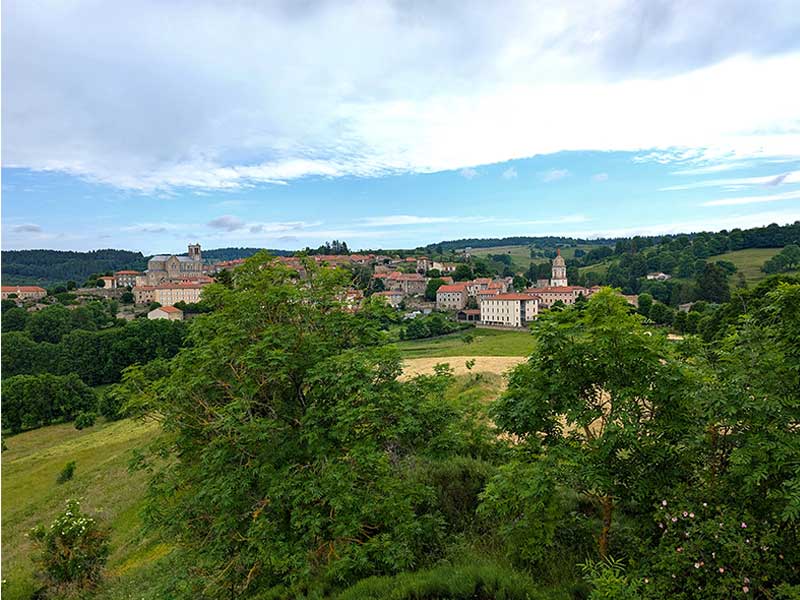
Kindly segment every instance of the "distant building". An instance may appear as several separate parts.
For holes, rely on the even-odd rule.
[[[106,289],[115,289],[117,286],[115,277],[111,276],[103,276],[98,278],[98,281],[102,281],[104,285],[98,286]]]
[[[164,306],[170,306],[181,301],[191,305],[200,301],[202,288],[208,284],[202,283],[165,283],[154,286],[154,301]]]
[[[671,275],[661,272],[654,272],[646,274],[646,279],[648,280],[665,281],[671,278]]]
[[[148,262],[148,267],[145,273],[147,280],[147,285],[156,285],[168,280],[195,278],[203,275],[204,269],[200,244],[189,244],[188,249],[188,256],[166,255],[155,255]]]
[[[411,273],[393,272],[383,278],[384,284],[388,290],[401,290],[407,295],[420,295],[425,293],[427,284],[426,279],[421,275],[417,273]]]
[[[568,286],[566,265],[564,260],[560,253],[560,249],[557,249],[557,254],[553,261],[550,286],[554,287]]]
[[[482,297],[480,303],[480,320],[482,324],[509,327],[523,327],[537,318],[539,310],[539,296],[529,293],[505,293]]]
[[[460,310],[465,308],[469,297],[466,283],[457,283],[450,285],[443,285],[438,288],[436,296],[436,307],[440,310]]]
[[[43,288],[36,286],[2,286],[0,297],[3,299],[8,299],[10,295],[14,294],[17,298],[25,300],[38,300],[43,298],[47,295],[47,291]]]
[[[122,270],[114,273],[114,277],[116,282],[116,287],[121,288],[134,287],[137,281],[137,277],[141,277],[143,273],[133,270]]]
[[[387,291],[383,291],[375,293],[372,295],[380,298],[384,298],[387,303],[394,308],[397,308],[403,301],[405,295],[402,291],[398,290],[394,291],[391,290]]]
[[[161,319],[174,320],[183,320],[183,311],[173,306],[163,306],[148,312],[147,318],[151,320]]]
[[[459,311],[458,311],[456,316],[458,321],[467,322],[480,322],[480,309],[464,309]]]
[[[142,305],[145,304],[149,304],[155,301],[155,286],[137,285],[132,290],[134,297],[134,303]]]
[[[580,286],[561,286],[555,287],[554,286],[542,288],[529,288],[527,292],[534,293],[540,297],[540,303],[543,308],[547,308],[559,301],[566,305],[574,304],[580,294],[587,297],[594,291]]]

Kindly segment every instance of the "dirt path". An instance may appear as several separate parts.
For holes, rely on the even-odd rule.
[[[476,360],[471,372],[487,372],[499,374],[503,374],[513,367],[525,361],[527,357],[467,356],[455,356],[453,357],[413,358],[404,360],[404,377],[411,377],[421,374],[429,374],[433,372],[433,367],[437,364],[448,363],[457,375],[468,373],[465,363],[469,360]]]

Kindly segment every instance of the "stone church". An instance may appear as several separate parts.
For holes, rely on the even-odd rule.
[[[145,273],[146,285],[153,286],[168,280],[195,279],[204,275],[204,267],[201,252],[201,245],[191,243],[188,247],[188,256],[166,255],[155,255],[148,262],[148,267]]]
[[[557,249],[557,254],[552,263],[550,287],[563,287],[568,286],[566,263],[560,253],[560,249]]]

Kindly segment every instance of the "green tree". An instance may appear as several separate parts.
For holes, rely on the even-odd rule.
[[[21,331],[25,329],[28,317],[28,313],[22,308],[15,307],[2,310],[2,332]]]
[[[664,304],[659,302],[657,302],[652,305],[649,314],[650,319],[654,322],[661,325],[671,325],[674,318],[674,311]]]
[[[429,280],[427,284],[424,296],[425,299],[431,301],[435,301],[438,288],[442,286],[445,282],[442,279],[436,278]]]
[[[174,358],[168,377],[154,385],[152,409],[159,415],[171,441],[160,450],[172,455],[172,460],[155,464],[147,511],[150,523],[160,525],[170,540],[190,553],[197,568],[197,583],[212,597],[236,595],[320,576],[339,583],[374,573],[394,572],[416,566],[437,547],[442,517],[431,508],[432,488],[410,476],[408,468],[417,458],[443,456],[463,450],[464,437],[457,434],[458,412],[441,397],[451,378],[441,370],[435,375],[399,382],[400,357],[389,348],[376,347],[376,338],[360,325],[360,316],[342,311],[339,301],[346,279],[339,270],[311,269],[303,287],[296,285],[289,269],[258,254],[237,270],[237,289],[209,289],[207,299],[216,311],[191,321],[191,342]]]
[[[459,264],[453,274],[453,279],[456,281],[466,281],[471,280],[475,277],[472,269],[469,265],[465,264]]]
[[[491,413],[499,427],[533,445],[541,444],[554,459],[551,477],[571,487],[597,505],[602,525],[598,540],[599,554],[605,558],[609,552],[609,539],[616,504],[647,498],[659,481],[675,473],[676,465],[670,458],[670,436],[674,434],[674,421],[665,428],[656,416],[677,411],[682,404],[681,370],[672,358],[663,336],[645,335],[640,316],[630,313],[626,301],[611,290],[604,289],[591,297],[583,311],[569,309],[545,313],[533,326],[538,351],[512,372],[507,390],[493,406]]]
[[[528,280],[524,276],[518,275],[514,275],[512,284],[515,290],[521,291],[527,288],[529,284]]]
[[[62,336],[69,332],[71,328],[71,311],[60,304],[56,304],[45,308],[30,315],[27,321],[26,328],[33,340],[37,342],[47,342],[56,343],[60,341]]]
[[[700,298],[708,301],[718,303],[727,302],[730,298],[730,288],[727,279],[727,274],[725,270],[716,264],[712,263],[705,264],[701,274],[697,278],[697,283],[698,293]]]
[[[653,304],[653,297],[647,293],[643,293],[638,295],[638,309],[639,313],[646,317],[649,316],[651,308]]]

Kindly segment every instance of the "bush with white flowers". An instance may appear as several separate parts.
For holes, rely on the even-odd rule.
[[[96,519],[82,512],[79,501],[72,499],[67,501],[66,510],[55,519],[48,529],[41,524],[31,530],[30,536],[39,547],[39,553],[35,561],[46,586],[50,591],[61,593],[73,589],[81,589],[94,586],[99,579],[109,555],[109,533]]]

